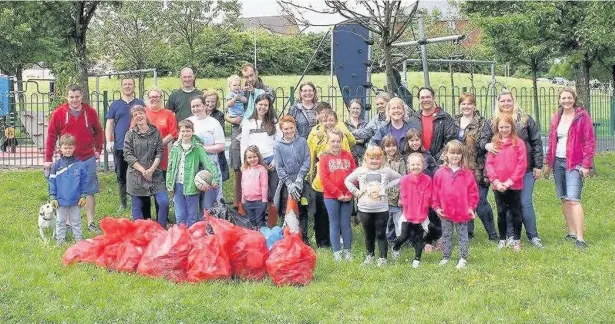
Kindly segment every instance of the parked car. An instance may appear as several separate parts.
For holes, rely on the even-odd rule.
[[[601,86],[601,82],[600,81],[596,79],[593,79],[589,81],[589,84],[591,88],[599,88]]]
[[[539,82],[551,83],[552,81],[548,78],[537,78],[536,81]]]
[[[567,85],[569,82],[569,81],[562,77],[554,77],[552,81],[553,84],[563,85]]]

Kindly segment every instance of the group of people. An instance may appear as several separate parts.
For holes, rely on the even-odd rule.
[[[151,196],[155,199],[157,221],[165,227],[169,211],[169,196],[173,197],[176,221],[190,226],[202,217],[202,210],[210,208],[223,197],[222,184],[234,172],[234,204],[240,214],[247,215],[254,227],[273,226],[284,218],[289,201],[297,205],[299,226],[303,240],[309,244],[308,215],[312,214],[316,247],[332,247],[335,261],[352,260],[352,217],[357,216],[365,232],[366,264],[386,265],[390,240],[394,260],[407,240],[416,251],[412,266],[419,267],[423,251],[443,250],[442,267],[451,259],[453,230],[457,231],[460,258],[456,267],[466,267],[470,239],[474,234],[474,217],[481,220],[490,240],[496,241],[499,249],[510,246],[516,251],[521,250],[521,231],[524,226],[529,240],[537,249],[543,246],[537,230],[533,199],[534,181],[552,171],[568,229],[566,239],[573,240],[577,248],[585,248],[583,211],[580,200],[583,183],[593,165],[595,141],[591,118],[584,108],[578,106],[575,90],[563,87],[559,96],[559,109],[553,114],[545,157],[539,127],[535,120],[516,105],[513,94],[505,90],[498,95],[498,104],[491,118],[485,119],[477,112],[475,95],[466,92],[459,97],[459,115],[451,116],[435,103],[433,89],[424,86],[418,92],[419,110],[413,111],[399,98],[381,92],[375,97],[376,113],[370,120],[363,120],[363,103],[356,99],[348,102],[349,119],[342,122],[329,103],[319,101],[316,87],[309,81],[299,86],[298,101],[279,119],[273,107],[275,93],[263,84],[254,66],[247,64],[241,68],[242,79],[237,74],[228,78],[229,93],[222,101],[214,90],[202,92],[194,87],[194,73],[187,67],[180,72],[182,88],[173,92],[163,108],[161,90],[153,89],[148,92],[148,104],[134,97],[134,80],[122,79],[122,98],[112,103],[106,118],[106,149],[113,154],[119,189],[119,209],[126,209],[129,194],[133,219],[151,218]],[[98,231],[93,216],[94,194],[98,192],[95,163],[103,147],[102,128],[93,108],[81,102],[80,88],[68,88],[68,102],[54,111],[48,131],[45,168],[50,169],[50,199],[58,208],[59,228],[79,221],[74,206],[86,206],[89,230]],[[492,209],[487,199],[490,186],[494,193],[497,209],[497,232]],[[226,156],[224,126],[227,122],[231,124],[229,161]],[[207,183],[193,179],[200,170],[208,170],[212,180]],[[51,163],[57,137],[61,156],[52,167]],[[60,185],[56,182],[71,176],[80,185]],[[65,228],[56,239],[64,241]],[[378,259],[374,253],[378,244]]]

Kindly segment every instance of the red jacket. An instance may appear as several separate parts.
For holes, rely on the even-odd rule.
[[[596,143],[592,120],[588,113],[584,108],[578,107],[575,112],[575,115],[569,129],[566,146],[566,166],[569,171],[579,166],[589,169],[593,166],[593,158],[595,154]],[[553,167],[557,142],[557,129],[563,110],[561,107],[552,117],[551,126],[549,134],[546,161],[549,166]]]
[[[472,170],[465,168],[460,169],[454,172],[448,166],[443,166],[436,171],[433,181],[433,197],[432,208],[436,210],[441,207],[446,219],[456,223],[466,222],[472,220],[472,215],[469,211],[470,209],[475,210],[478,204],[479,198],[478,189],[473,172]]]
[[[400,182],[400,197],[403,207],[403,213],[405,217],[410,223],[417,224],[422,223],[428,216],[429,207],[431,206],[432,202],[433,187],[431,178],[423,173],[422,173],[417,176],[411,173],[410,174],[403,176]]]
[[[68,102],[57,107],[54,111],[51,117],[48,128],[45,149],[45,162],[51,162],[56,148],[56,142],[63,134],[70,134],[74,136],[76,141],[74,156],[79,160],[84,160],[94,156],[94,152],[101,152],[103,148],[103,130],[99,119],[95,109],[86,104],[82,104],[82,110],[76,118],[69,110]]]
[[[521,139],[517,137],[517,144],[515,147],[512,140],[507,140],[501,143],[498,154],[488,153],[485,166],[485,171],[491,183],[494,183],[496,179],[501,182],[505,182],[509,179],[514,182],[510,188],[514,190],[521,190],[523,187],[523,178],[527,168],[527,159],[525,142]]]
[[[345,179],[356,167],[354,160],[351,153],[343,149],[338,156],[328,153],[323,154],[319,157],[320,179],[323,186],[323,192],[324,198],[337,199],[340,195],[350,196],[352,195],[346,187],[344,183]]]

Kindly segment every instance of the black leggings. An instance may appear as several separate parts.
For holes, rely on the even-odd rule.
[[[505,240],[507,231],[507,212],[510,212],[512,220],[513,230],[513,240],[520,240],[522,224],[521,197],[521,190],[507,190],[503,192],[494,191],[494,193],[498,214],[498,228],[500,240]]]
[[[415,224],[408,222],[403,222],[400,236],[396,239],[392,249],[395,251],[399,251],[403,243],[410,239],[413,246],[415,250],[415,256],[414,260],[418,260],[420,261],[422,253],[426,243],[423,236],[424,232],[423,228],[421,224]]]
[[[363,225],[365,236],[365,243],[367,256],[368,255],[374,256],[375,246],[375,242],[378,241],[379,257],[382,258],[387,258],[388,245],[385,234],[386,230],[386,225],[389,213],[389,211],[372,213],[367,213],[359,211],[358,215]]]

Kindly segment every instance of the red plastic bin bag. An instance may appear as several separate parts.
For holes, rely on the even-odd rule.
[[[224,279],[230,279],[231,275],[231,268],[229,259],[227,253],[221,245],[217,236],[209,235],[201,238],[196,241],[194,246],[188,256],[188,269],[186,273],[187,281],[194,282],[200,282],[209,280]]]
[[[237,235],[241,233],[242,230],[243,229],[225,220],[217,218],[210,215],[206,210],[205,215],[206,221],[211,227],[214,234],[220,239],[220,243],[224,248],[230,256],[231,251],[236,239]]]
[[[266,239],[260,232],[246,229],[240,228],[230,252],[229,257],[233,274],[235,277],[246,280],[261,280],[265,278],[267,274],[266,261],[269,255],[269,251],[266,244]]]
[[[203,221],[199,221],[199,222],[194,223],[188,230],[191,234],[195,240],[197,240],[203,238],[207,235],[207,222]]]
[[[108,216],[101,219],[100,224],[101,229],[105,237],[106,238],[111,241],[115,241],[115,242],[124,240],[128,237],[132,236],[135,228],[134,223],[130,219],[124,218],[115,218]]]
[[[285,227],[283,239],[275,243],[266,262],[268,272],[274,283],[279,286],[288,285],[306,285],[314,279],[314,273],[316,262],[316,254],[311,248],[303,243],[300,234],[296,233],[291,233],[289,229]]]
[[[151,220],[145,220],[139,219],[134,222],[134,230],[130,239],[131,243],[137,246],[141,247],[146,248],[152,240],[155,237],[161,233],[165,233],[166,231],[159,223]]]
[[[138,265],[142,257],[144,251],[143,247],[135,245],[128,241],[121,243],[117,250],[117,257],[116,261],[114,265],[115,270],[122,272],[132,272],[136,271]]]
[[[188,259],[188,255],[193,246],[192,237],[184,225],[174,225],[169,231],[161,233],[152,240],[145,250],[137,268],[138,273],[146,276],[155,277],[164,277],[174,281],[183,281],[187,267]]]
[[[118,248],[123,243],[119,242],[114,242],[108,240],[103,252],[95,261],[95,264],[100,267],[111,269],[115,267],[117,256]]]
[[[63,258],[63,264],[66,266],[76,262],[94,263],[104,251],[106,244],[106,240],[104,236],[100,235],[90,239],[82,240],[78,242],[65,251]]]

